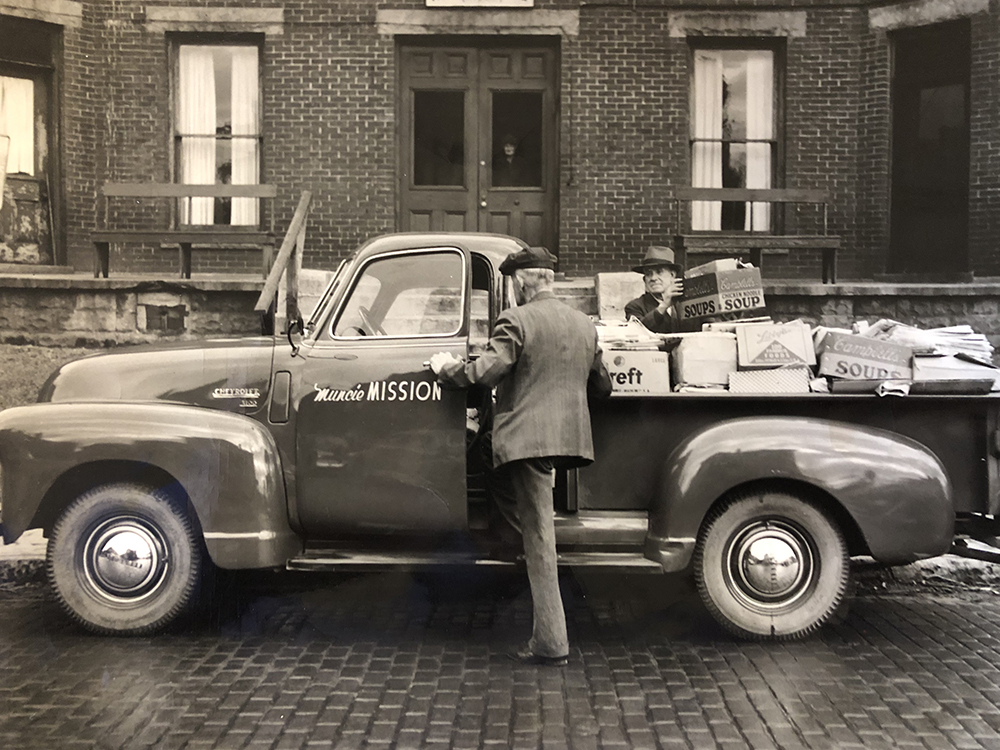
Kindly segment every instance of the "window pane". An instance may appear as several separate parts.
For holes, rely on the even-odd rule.
[[[335,335],[343,337],[356,337],[366,335],[372,335],[373,331],[365,327],[361,310],[370,310],[380,288],[380,283],[376,277],[369,272],[362,276],[354,290],[335,328]]]
[[[497,91],[492,94],[492,133],[493,159],[492,186],[497,187],[540,187],[542,170],[542,112],[543,96],[541,92]]]
[[[336,336],[350,338],[382,336],[453,335],[461,330],[462,312],[462,256],[454,252],[441,252],[432,254],[409,255],[376,261],[367,267],[353,290],[334,329]]]
[[[186,184],[257,184],[259,180],[259,145],[260,127],[258,49],[251,46],[180,45],[179,50],[179,90],[177,94],[177,132],[180,137],[179,179]],[[182,222],[197,224],[258,224],[258,200],[251,198],[224,199],[199,198],[182,202]]]
[[[772,187],[774,142],[774,53],[768,50],[695,50],[692,110],[692,185],[696,187],[725,188],[768,188]],[[699,230],[739,229],[762,231],[770,227],[770,209],[768,204],[723,203],[716,201],[697,201],[692,204],[692,229]]]
[[[414,135],[413,152],[414,165],[413,174],[415,185],[432,186],[464,186],[464,93],[460,91],[414,91],[413,131]]]
[[[34,175],[34,82],[30,79],[0,76],[0,133],[9,136],[10,140],[6,168],[6,172],[12,174],[21,173]]]

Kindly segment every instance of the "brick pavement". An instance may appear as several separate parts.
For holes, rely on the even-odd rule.
[[[243,576],[225,586],[213,613],[157,638],[119,639],[86,636],[64,618],[44,586],[30,583],[0,585],[0,748],[114,748],[406,748],[802,748],[1000,748],[1000,600],[989,590],[858,596],[848,619],[808,641],[785,645],[734,642],[711,621],[685,578],[581,576],[563,578],[573,647],[567,669],[526,668],[505,661],[501,654],[529,631],[530,601],[518,578],[438,578],[432,587],[403,573],[346,577]]]

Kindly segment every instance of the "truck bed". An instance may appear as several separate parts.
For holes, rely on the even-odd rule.
[[[620,396],[591,403],[596,459],[594,464],[578,471],[576,501],[578,509],[648,509],[662,467],[670,453],[692,433],[724,420],[765,416],[790,416],[836,421],[885,430],[913,439],[931,449],[941,460],[952,483],[956,513],[997,513],[1000,506],[998,479],[998,414],[1000,394],[978,395],[919,395],[879,397],[873,394],[808,394],[752,395],[721,393],[688,393],[657,396]]]

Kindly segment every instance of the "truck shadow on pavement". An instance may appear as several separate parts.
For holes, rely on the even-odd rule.
[[[425,572],[400,572],[351,574],[219,571],[194,614],[178,626],[179,631],[194,634],[246,637],[279,635],[304,640],[347,642],[358,640],[397,643],[401,640],[464,640],[501,646],[523,642],[531,634],[531,593],[524,570],[501,571],[466,568],[448,568]],[[634,637],[694,640],[728,638],[702,605],[690,576],[576,572],[561,573],[560,582],[571,640],[611,635],[628,640]]]

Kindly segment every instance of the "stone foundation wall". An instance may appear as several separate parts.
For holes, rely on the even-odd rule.
[[[22,343],[58,346],[106,346],[167,340],[194,340],[207,337],[253,335],[260,333],[260,316],[252,311],[262,283],[230,281],[181,283],[154,281],[0,277],[0,343]]]
[[[252,311],[263,283],[257,278],[177,281],[124,279],[94,279],[80,276],[56,277],[0,276],[0,342],[51,345],[109,345],[170,340],[195,340],[206,337],[256,335],[260,332],[260,316]],[[764,285],[767,312],[779,322],[800,318],[813,325],[848,328],[856,321],[888,318],[923,328],[968,324],[1000,350],[1000,282],[961,284],[895,284],[849,283],[832,285],[784,282]],[[591,315],[598,315],[598,302],[593,278],[558,280],[556,294],[573,307]],[[304,271],[299,301],[304,316],[312,309],[330,275],[320,271]],[[603,299],[601,310],[623,310],[625,302],[641,290],[641,285],[625,283],[639,279],[636,274],[609,274],[621,281],[613,287],[621,301]]]

